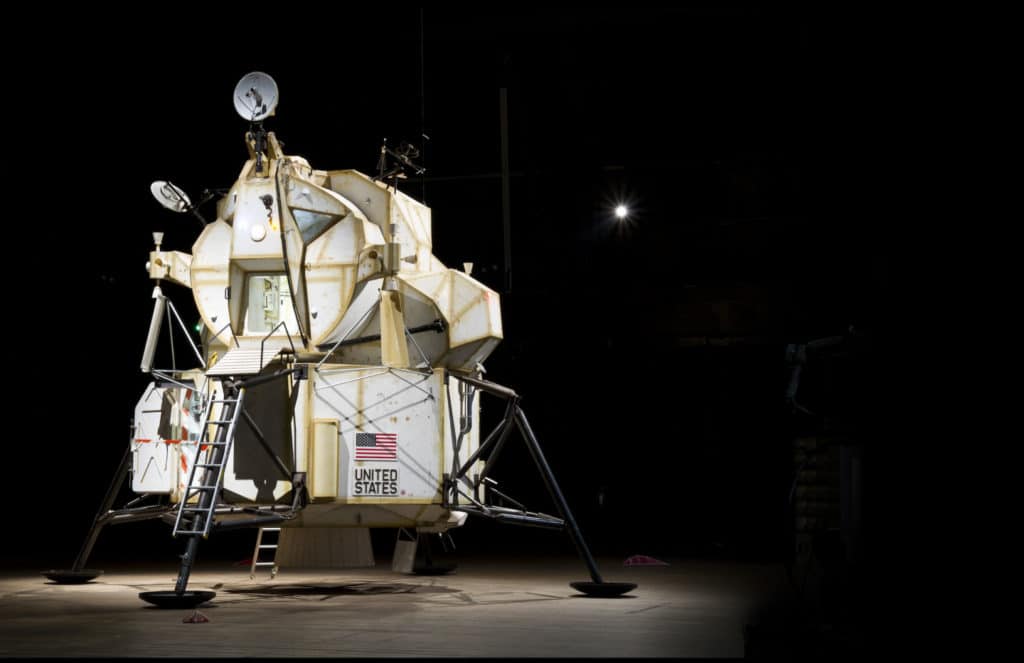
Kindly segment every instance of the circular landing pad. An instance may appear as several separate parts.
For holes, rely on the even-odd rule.
[[[58,584],[84,584],[94,579],[103,574],[102,570],[89,569],[73,570],[51,570],[42,573],[44,576]]]
[[[194,608],[216,597],[216,592],[204,590],[194,591],[186,591],[180,594],[172,590],[166,591],[157,591],[139,592],[139,598],[160,608]]]
[[[574,589],[589,596],[598,597],[617,597],[631,591],[637,587],[637,583],[605,582],[600,583],[590,582],[573,582],[569,585]]]
[[[438,564],[413,566],[412,571],[414,575],[427,575],[431,576],[436,575],[445,575],[451,573],[457,568],[457,564],[452,563],[450,564]]]

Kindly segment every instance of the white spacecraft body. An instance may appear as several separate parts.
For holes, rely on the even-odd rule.
[[[251,123],[245,138],[250,155],[234,185],[218,203],[216,221],[207,224],[182,191],[168,182],[154,182],[150,190],[167,209],[199,215],[204,226],[190,253],[161,250],[162,233],[155,233],[148,268],[155,304],[140,368],[154,378],[136,405],[133,436],[72,568],[43,572],[58,584],[82,584],[103,573],[84,567],[104,526],[157,518],[174,523],[173,535],[186,538],[174,591],[143,591],[141,599],[162,608],[196,608],[217,592],[186,590],[201,540],[217,529],[279,525],[280,544],[263,545],[261,529],[251,563],[254,571],[262,548],[288,549],[290,565],[333,566],[351,542],[356,550],[341,566],[373,566],[368,527],[414,528],[419,535],[444,532],[476,514],[509,524],[567,530],[593,581],[569,585],[590,596],[618,596],[637,587],[635,583],[604,582],[513,389],[482,379],[483,363],[502,338],[499,295],[464,272],[448,269],[432,254],[430,209],[398,191],[394,184],[412,151],[382,148],[379,179],[351,170],[315,171],[304,158],[285,155],[273,133],[264,132],[261,121],[275,112],[277,83],[260,71],[241,78],[233,98],[237,112]],[[518,430],[561,517],[531,511],[500,491],[488,474],[513,428]],[[170,369],[153,368],[155,352],[167,311],[188,337],[199,367],[178,370],[172,340]],[[202,320],[201,351],[161,286],[165,280],[190,288]],[[480,443],[478,390],[506,401],[502,422]],[[396,541],[393,570],[438,573],[451,568],[433,563],[427,550],[417,568],[408,541]],[[113,504],[130,472],[132,489],[141,496],[116,509]],[[386,154],[402,164],[388,169]]]
[[[136,406],[131,483],[136,493],[168,495],[172,502],[196,498],[188,489],[205,421],[217,421],[224,380],[252,378],[292,369],[291,379],[270,380],[246,389],[244,412],[251,424],[238,423],[223,472],[223,500],[232,505],[262,507],[289,504],[295,473],[304,473],[305,504],[283,527],[415,527],[422,531],[441,531],[461,524],[466,514],[447,510],[442,496],[446,473],[468,461],[479,446],[479,404],[470,387],[448,375],[479,377],[483,362],[503,338],[499,295],[464,272],[447,268],[432,254],[430,209],[398,190],[355,170],[315,171],[303,157],[285,156],[272,132],[259,140],[247,133],[250,156],[231,189],[217,204],[217,219],[205,227],[188,254],[155,248],[148,263],[157,305],[146,354],[150,361],[163,315],[161,281],[170,281],[190,288],[203,323],[202,368],[186,371],[160,371]]]

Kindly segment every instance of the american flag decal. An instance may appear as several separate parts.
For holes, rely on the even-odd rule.
[[[355,460],[397,461],[397,433],[356,433],[356,442]]]

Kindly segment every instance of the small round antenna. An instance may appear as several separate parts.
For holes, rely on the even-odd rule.
[[[193,206],[187,194],[179,187],[168,181],[154,181],[150,187],[151,194],[162,206],[172,211],[179,213],[191,212],[200,222],[204,228],[207,224],[205,218],[200,214],[196,206]],[[213,198],[213,193],[205,192],[204,197],[199,204],[201,206]]]
[[[274,113],[278,100],[278,86],[272,77],[265,73],[256,71],[245,75],[238,83],[234,91],[234,106],[237,113],[244,119],[251,122],[260,122]]]
[[[161,205],[170,210],[176,212],[182,213],[192,210],[192,205],[187,194],[175,185],[166,181],[154,181],[151,185],[150,189],[153,196]]]

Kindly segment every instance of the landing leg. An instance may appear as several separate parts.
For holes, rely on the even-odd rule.
[[[186,591],[187,586],[193,564],[197,553],[200,539],[200,535],[190,535],[185,552],[181,557],[181,563],[174,591],[157,591],[141,592],[138,597],[160,608],[194,608],[216,596],[216,592],[207,590]]]
[[[199,535],[192,535],[189,540],[185,552],[181,557],[181,563],[175,587],[175,592],[180,594],[185,592],[196,555],[198,551],[199,539]]]
[[[522,410],[516,404],[515,409],[515,421],[527,443],[528,448],[557,507],[568,528],[569,534],[580,556],[587,566],[593,582],[572,582],[570,586],[587,595],[602,597],[612,597],[624,594],[636,588],[636,583],[611,583],[603,581],[595,563],[542,451]]]
[[[130,445],[125,451],[118,469],[102,503],[95,517],[91,528],[71,569],[45,571],[44,575],[49,579],[59,584],[81,584],[91,581],[104,572],[100,570],[83,568],[88,560],[94,545],[100,533],[107,522],[106,516],[112,507],[125,480],[130,466],[130,458],[131,450]]]

